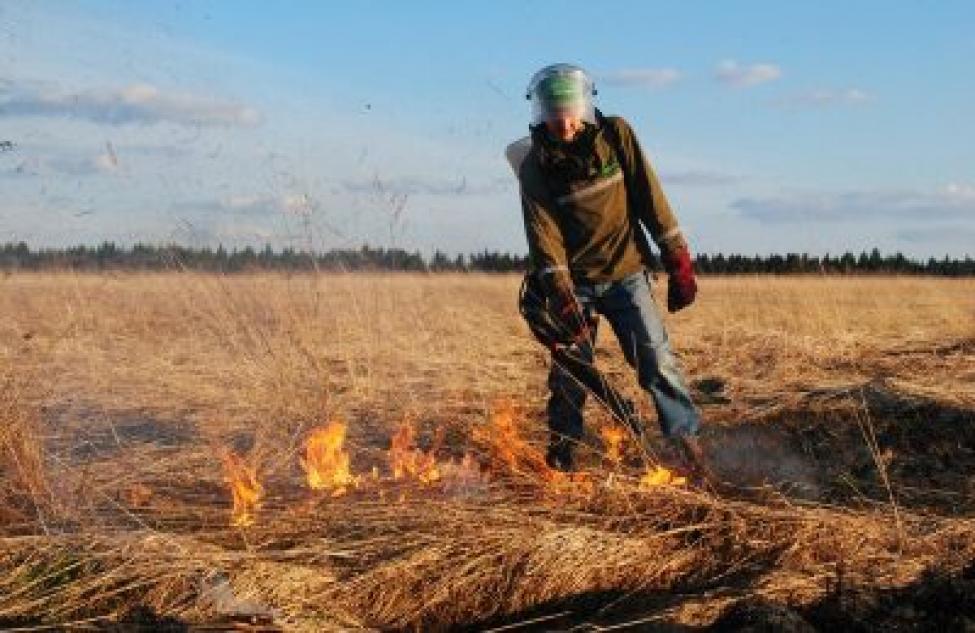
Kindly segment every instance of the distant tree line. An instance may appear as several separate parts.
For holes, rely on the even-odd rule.
[[[248,247],[236,249],[138,244],[127,248],[108,242],[93,247],[82,246],[60,249],[32,249],[24,242],[4,244],[0,249],[0,270],[68,270],[91,271],[114,270],[145,270],[150,271],[182,269],[231,273],[258,270],[307,271],[315,270],[336,271],[499,272],[518,272],[527,269],[527,256],[490,251],[450,256],[438,250],[429,257],[402,249],[364,246],[357,249],[337,249],[313,253],[287,248],[275,250],[269,245],[259,250]],[[793,253],[782,255],[699,254],[694,261],[698,272],[706,274],[860,274],[920,274],[958,277],[975,275],[975,261],[971,257],[912,260],[899,253],[883,256],[877,248],[869,252],[819,256]]]
[[[962,259],[949,258],[946,254],[942,259],[932,258],[922,261],[907,258],[900,252],[884,255],[875,247],[870,252],[864,251],[858,255],[851,252],[835,255],[828,254],[821,256],[793,253],[749,256],[736,254],[724,255],[720,253],[715,255],[699,254],[695,261],[696,268],[700,273],[721,274],[758,273],[775,274],[801,274],[805,273],[836,274],[873,273],[878,274],[915,274],[949,276],[975,276],[975,261],[968,254]]]

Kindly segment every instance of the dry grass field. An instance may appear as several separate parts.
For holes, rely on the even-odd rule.
[[[666,319],[705,419],[705,440],[721,476],[739,487],[719,496],[676,484],[649,485],[641,458],[627,442],[615,456],[609,414],[590,402],[581,474],[566,479],[544,469],[546,357],[515,311],[518,277],[480,275],[197,275],[192,273],[79,275],[7,274],[0,285],[0,627],[73,623],[78,627],[182,631],[187,626],[309,631],[362,629],[663,630],[713,626],[725,630],[907,629],[972,630],[975,625],[975,281],[920,278],[704,278],[696,306]],[[599,363],[630,395],[639,393],[606,327],[599,338]],[[669,464],[666,443],[657,440],[651,461]],[[652,421],[653,411],[641,397],[641,411]]]

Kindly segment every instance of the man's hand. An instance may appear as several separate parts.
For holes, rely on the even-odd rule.
[[[697,288],[690,251],[686,247],[678,249],[667,254],[663,258],[663,264],[669,275],[668,292],[668,311],[674,313],[692,304],[696,296]]]
[[[565,329],[566,337],[574,343],[583,342],[588,336],[588,329],[582,307],[571,288],[559,285],[555,288],[551,295],[550,304],[552,313],[558,324]]]

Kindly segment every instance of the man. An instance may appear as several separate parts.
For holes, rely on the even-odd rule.
[[[522,310],[537,336],[552,348],[554,360],[565,350],[592,365],[598,313],[608,319],[628,363],[636,369],[639,384],[652,398],[663,434],[674,441],[695,476],[710,478],[697,438],[700,423],[653,298],[647,269],[652,256],[644,228],[659,248],[669,277],[668,308],[672,313],[693,303],[697,289],[689,249],[657,178],[628,123],[620,117],[603,117],[593,105],[594,85],[583,69],[565,63],[542,68],[531,80],[527,94],[533,113],[530,136],[508,146],[506,153],[519,180],[530,265],[526,287],[543,296],[547,314],[541,318],[555,321],[560,331],[541,337],[523,303]],[[547,411],[551,437],[547,455],[549,466],[563,470],[573,469],[573,450],[583,433],[582,409],[588,389],[561,363],[553,361],[548,380],[550,392]],[[626,420],[642,438],[642,426],[632,414]]]

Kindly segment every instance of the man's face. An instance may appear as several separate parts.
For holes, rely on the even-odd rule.
[[[584,127],[584,123],[581,117],[577,113],[570,111],[556,111],[546,118],[545,123],[547,129],[552,136],[564,142],[571,142],[575,137]]]

